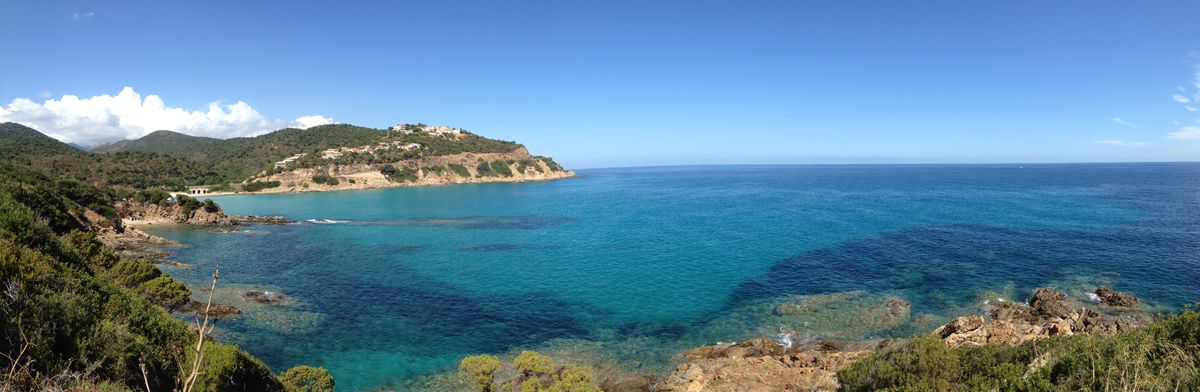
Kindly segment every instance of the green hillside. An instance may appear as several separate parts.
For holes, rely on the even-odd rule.
[[[139,152],[125,152],[109,154],[97,154],[83,151],[45,135],[31,128],[15,123],[1,123],[0,128],[0,160],[8,164],[22,167],[55,177],[63,177],[99,186],[122,186],[140,189],[162,186],[179,190],[187,185],[226,182],[233,178],[227,174],[221,173],[203,164],[162,154]]]
[[[418,153],[408,154],[399,153],[366,157],[349,156],[336,164],[393,162],[417,157],[463,153],[511,152],[522,146],[514,142],[490,139],[466,132],[454,137],[425,132],[401,133],[346,124],[331,124],[304,129],[289,128],[254,137],[233,138],[224,140],[190,136],[168,131],[158,131],[139,139],[116,143],[93,150],[100,153],[131,152],[160,153],[202,164],[215,172],[239,182],[265,170],[271,170],[275,162],[300,153],[313,153],[330,148],[357,147],[383,142],[418,143],[425,147]],[[318,160],[309,160],[296,167],[328,163]],[[420,129],[427,126],[418,123],[413,129]]]
[[[189,289],[145,260],[120,258],[97,240],[94,229],[113,226],[115,215],[111,202],[120,197],[115,189],[91,186],[0,163],[0,285],[0,364],[6,375],[0,378],[0,390],[101,390],[105,391],[174,390],[180,387],[196,357],[190,353],[197,343],[197,334],[167,312],[189,298]],[[209,342],[204,345],[200,375],[195,384],[196,390],[241,390],[274,391],[294,390],[294,385],[284,385],[261,361],[231,345]]]

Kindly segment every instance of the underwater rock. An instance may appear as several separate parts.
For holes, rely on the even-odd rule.
[[[240,315],[242,313],[240,309],[231,305],[217,303],[213,303],[208,312],[209,317],[220,318],[236,315]],[[180,308],[179,311],[184,313],[193,312],[200,316],[203,316],[206,307],[206,303],[194,300]]]
[[[1131,307],[1136,305],[1140,301],[1136,297],[1127,293],[1115,291],[1103,286],[1099,286],[1094,292],[1100,299],[1103,304],[1105,305],[1117,307]]]
[[[259,304],[276,305],[281,304],[285,298],[281,293],[268,291],[247,291],[242,294],[241,297],[244,301],[259,303]]]
[[[787,302],[777,305],[771,312],[777,316],[787,316],[804,314],[814,312],[814,307],[807,305],[803,305]]]

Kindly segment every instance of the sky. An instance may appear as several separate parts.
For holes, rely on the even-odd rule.
[[[1200,161],[1200,1],[721,1],[423,1],[419,2],[193,1],[0,1],[0,121],[22,122],[63,141],[87,145],[137,137],[159,129],[223,138],[336,122],[381,128],[407,122],[460,127],[485,136],[517,141],[572,168],[688,164]]]

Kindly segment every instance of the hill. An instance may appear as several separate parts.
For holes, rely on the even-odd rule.
[[[5,163],[40,172],[51,177],[63,177],[98,186],[121,186],[143,189],[153,187],[163,187],[181,189],[190,184],[215,183],[229,181],[229,177],[198,163],[162,154],[139,152],[126,152],[110,154],[98,154],[82,151],[70,145],[54,139],[26,126],[10,122],[0,124],[0,158]]]
[[[193,136],[165,130],[159,130],[138,139],[121,141],[114,143],[94,147],[90,151],[95,153],[118,152],[138,152],[157,153],[176,156],[184,156],[195,153],[197,158],[203,158],[203,151],[207,149],[209,145],[220,142],[220,139]]]

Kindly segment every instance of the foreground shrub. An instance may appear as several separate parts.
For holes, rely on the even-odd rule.
[[[462,359],[459,365],[459,375],[481,391],[486,392],[491,392],[494,388],[494,378],[497,372],[501,369],[502,365],[501,361],[497,357],[489,355],[477,355],[467,357]]]
[[[1200,390],[1200,344],[1200,313],[1186,308],[1181,314],[1167,316],[1145,327],[1110,337],[1098,337],[1083,335],[1063,336],[1028,342],[1018,346],[1002,345],[950,348],[934,337],[917,337],[898,347],[873,354],[839,371],[838,378],[844,391],[906,390],[949,391],[997,390],[1006,391],[1072,391],[1085,390],[1190,391]]]
[[[334,380],[327,370],[323,367],[317,368],[302,365],[291,368],[280,374],[279,379],[288,392],[334,392]]]

